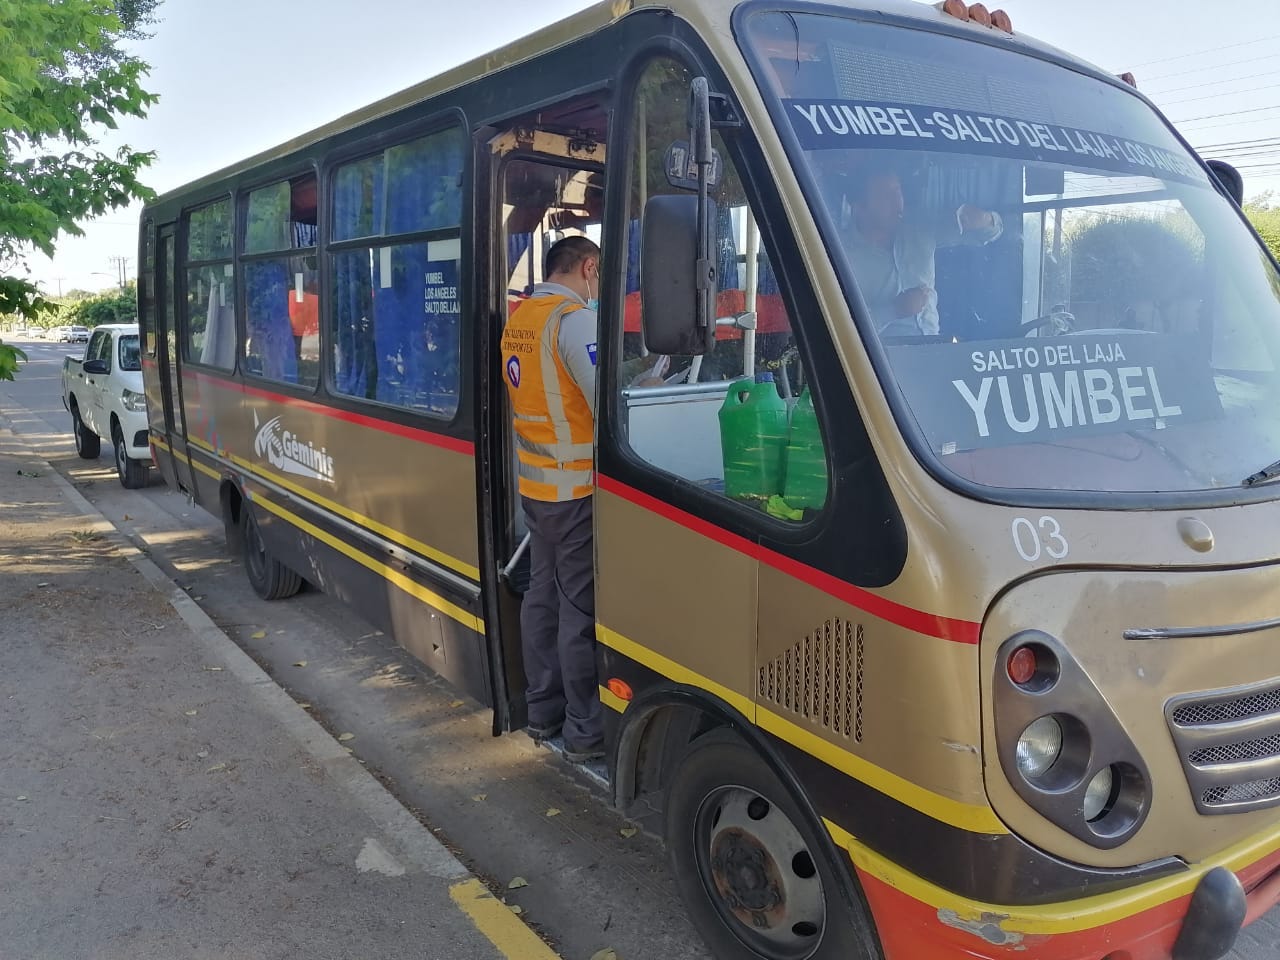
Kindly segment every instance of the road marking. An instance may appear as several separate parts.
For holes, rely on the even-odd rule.
[[[405,869],[375,838],[366,838],[360,852],[355,861],[355,866],[359,872],[376,872],[389,877],[399,877],[405,874]]]
[[[449,892],[453,900],[472,922],[479,932],[483,935],[509,960],[558,960],[558,955],[535,935],[507,905],[500,902],[477,877],[451,885]]]

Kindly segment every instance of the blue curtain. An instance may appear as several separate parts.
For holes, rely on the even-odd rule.
[[[250,355],[258,358],[261,364],[260,375],[271,379],[294,383],[298,382],[297,359],[288,312],[288,298],[291,294],[291,278],[287,261],[270,260],[245,263],[246,298],[247,302],[246,331],[249,341]]]

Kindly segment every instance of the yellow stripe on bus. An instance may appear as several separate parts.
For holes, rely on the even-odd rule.
[[[261,506],[282,519],[383,577],[411,595],[460,623],[481,634],[486,631],[483,620],[412,580],[402,573],[376,561],[362,552],[258,494],[252,502]]]
[[[933,792],[836,746],[743,696],[597,623],[597,638],[603,644],[674,681],[703,689],[721,698],[765,730],[857,780],[901,802],[942,822],[971,832],[987,834],[1008,834],[1008,829],[988,806],[965,803]]]
[[[988,920],[993,916],[1000,917],[999,925],[1003,930],[1029,935],[1065,934],[1101,927],[1158,907],[1191,894],[1205,873],[1217,866],[1224,866],[1233,872],[1257,861],[1280,849],[1280,830],[1273,827],[1226,849],[1215,858],[1205,861],[1186,871],[1129,888],[1057,904],[1026,906],[995,905],[969,899],[938,887],[872,851],[835,823],[824,819],[824,824],[837,844],[846,850],[858,868],[916,900],[936,909],[954,911],[961,920]]]
[[[480,580],[478,568],[380,522],[349,509],[286,478],[228,452],[220,453],[206,441],[196,437],[190,437],[188,442],[216,456],[223,456],[238,466],[248,474],[275,483],[300,497],[371,530],[448,568],[474,580]]]

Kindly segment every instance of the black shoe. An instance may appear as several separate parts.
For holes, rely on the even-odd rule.
[[[587,745],[576,746],[566,743],[564,755],[567,760],[573,763],[582,764],[605,759],[605,747],[602,740]]]
[[[562,722],[556,722],[551,724],[541,725],[531,723],[525,728],[527,733],[537,744],[551,739],[559,735],[562,728]]]

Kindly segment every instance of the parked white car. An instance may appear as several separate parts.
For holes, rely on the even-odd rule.
[[[138,328],[137,324],[113,324],[96,327],[90,336],[83,358],[65,357],[63,371],[63,403],[71,414],[77,452],[84,459],[96,459],[100,453],[101,439],[108,438],[115,448],[115,463],[120,482],[128,489],[147,485],[151,460]]]

